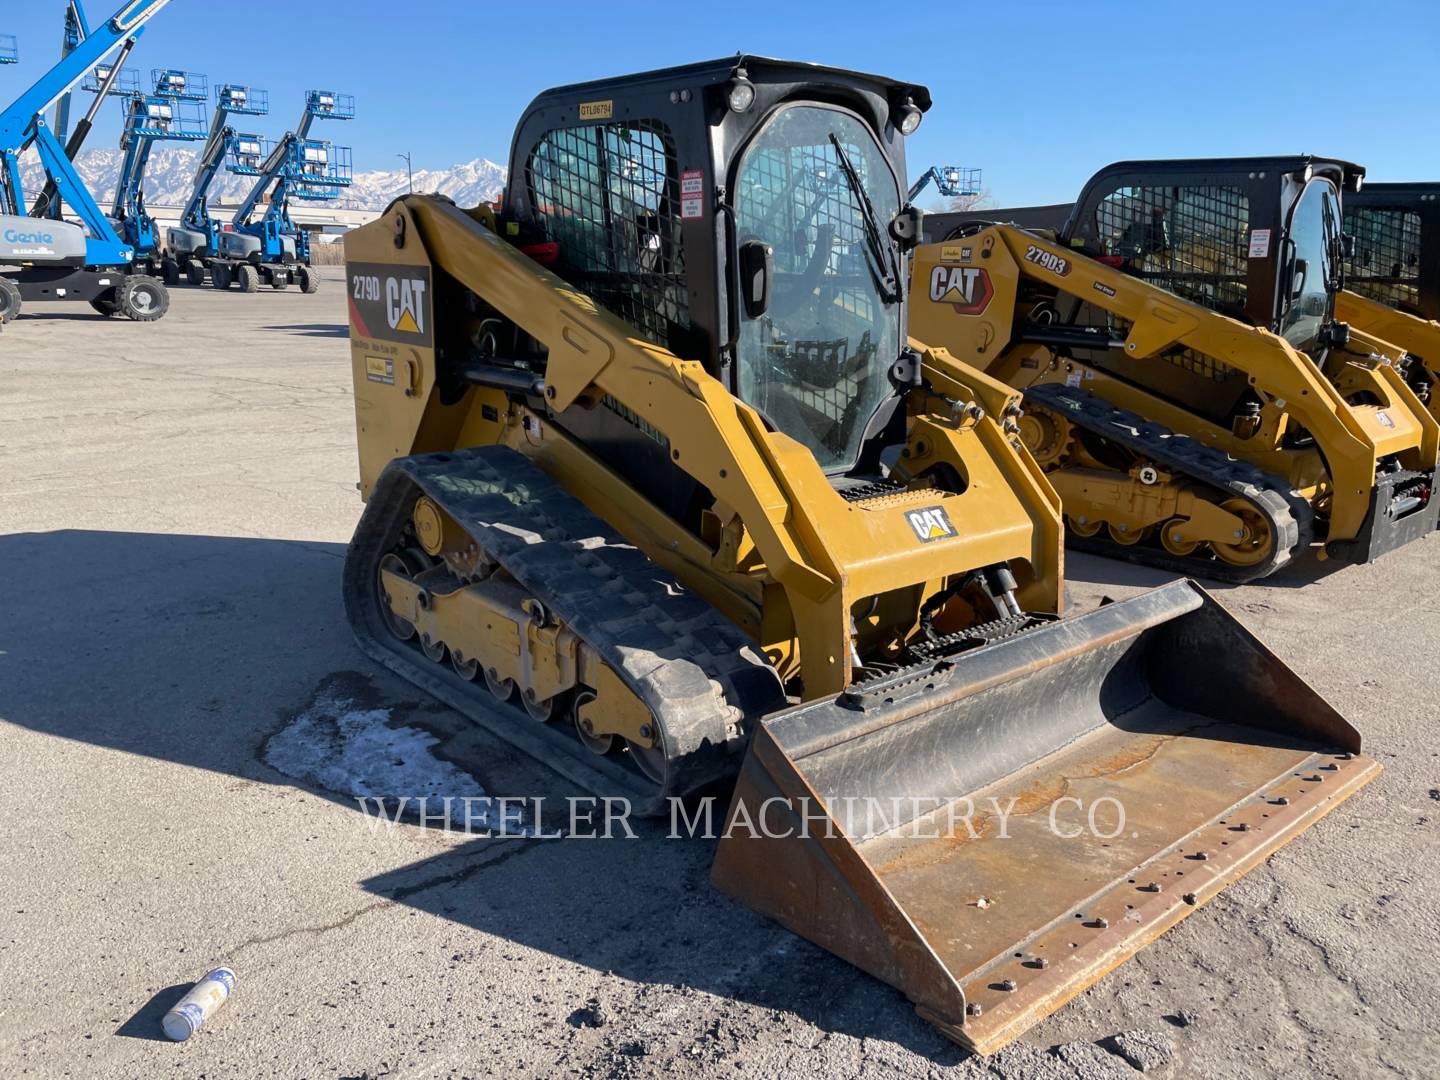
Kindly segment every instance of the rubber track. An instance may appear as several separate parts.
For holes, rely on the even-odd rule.
[[[1054,411],[1078,427],[1166,468],[1226,493],[1246,499],[1267,519],[1275,542],[1270,559],[1253,567],[1234,566],[1213,555],[1179,557],[1146,542],[1127,547],[1099,534],[1086,539],[1067,529],[1067,542],[1072,548],[1124,561],[1140,563],[1188,575],[1193,574],[1224,582],[1243,583],[1270,575],[1296,555],[1305,553],[1313,539],[1313,511],[1308,501],[1278,477],[1134,413],[1116,407],[1089,392],[1059,384],[1035,384],[1024,391],[1025,401]]]
[[[746,635],[703,600],[686,590],[523,456],[505,447],[488,447],[395,459],[380,477],[347,552],[344,593],[347,613],[362,650],[595,794],[631,797],[640,813],[663,813],[666,797],[687,795],[734,774],[755,721],[786,704],[778,676]],[[566,721],[540,725],[517,708],[499,708],[485,690],[425,658],[414,642],[401,642],[387,632],[379,615],[374,578],[379,559],[401,541],[415,498],[421,491],[443,507],[520,585],[597,652],[636,693],[659,722],[672,769],[663,790],[622,763],[586,751]]]

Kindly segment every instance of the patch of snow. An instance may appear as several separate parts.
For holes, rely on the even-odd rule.
[[[362,708],[332,688],[324,688],[307,707],[269,740],[262,755],[266,764],[289,777],[359,800],[368,817],[371,804],[388,808],[394,816],[417,816],[426,825],[459,829],[470,827],[486,828],[499,819],[484,789],[473,776],[430,752],[439,740],[424,730],[407,726],[392,726],[389,708]]]

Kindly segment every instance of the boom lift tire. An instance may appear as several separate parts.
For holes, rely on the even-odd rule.
[[[163,282],[158,279],[143,275],[127,276],[118,288],[115,301],[117,311],[129,319],[139,322],[150,322],[158,320],[169,310],[169,294]]]
[[[297,270],[297,277],[302,293],[312,295],[318,292],[320,282],[318,273],[312,267],[302,265]]]
[[[19,288],[7,278],[0,277],[0,325],[11,322],[21,313],[23,301]]]
[[[260,283],[260,273],[256,267],[248,263],[241,263],[238,267],[236,273],[236,281],[241,293],[257,293]]]

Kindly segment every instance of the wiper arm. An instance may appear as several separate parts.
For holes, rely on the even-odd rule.
[[[864,228],[867,247],[870,259],[865,263],[885,303],[897,303],[901,300],[900,277],[894,261],[894,251],[886,246],[872,205],[848,154],[835,134],[831,131],[829,138],[835,150],[842,171],[859,207]]]

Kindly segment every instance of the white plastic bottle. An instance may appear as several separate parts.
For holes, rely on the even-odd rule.
[[[161,1024],[166,1036],[175,1041],[184,1041],[197,1032],[206,1019],[216,1011],[228,998],[233,991],[236,980],[235,972],[228,968],[220,967],[209,972],[190,989],[181,1000],[166,1013]]]

